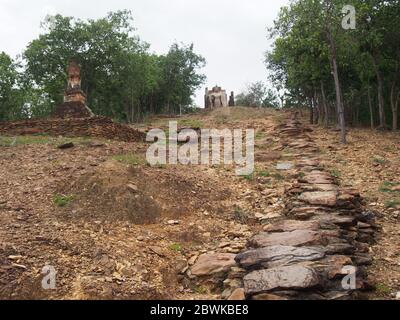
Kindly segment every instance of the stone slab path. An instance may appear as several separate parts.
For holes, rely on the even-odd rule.
[[[371,289],[366,272],[366,266],[372,262],[369,252],[369,246],[374,240],[374,234],[376,227],[373,216],[364,210],[364,201],[356,190],[339,186],[335,179],[320,163],[318,148],[307,133],[311,130],[300,123],[294,114],[290,119],[276,129],[282,143],[292,154],[290,161],[297,176],[297,182],[287,189],[284,196],[285,206],[282,218],[275,222],[264,226],[263,231],[249,239],[245,250],[236,256],[224,257],[223,266],[231,268],[224,283],[222,298],[233,300],[253,299],[258,300],[320,299],[352,299],[363,298],[363,292]]]

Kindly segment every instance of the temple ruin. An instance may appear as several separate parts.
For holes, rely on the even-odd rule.
[[[220,87],[216,85],[216,86],[211,89],[213,90],[208,90],[208,88],[205,89],[205,108],[207,109],[211,109],[223,107],[227,107],[228,105],[228,97],[226,91],[227,90],[224,90]],[[231,96],[229,100],[229,105],[230,105],[232,101],[231,101],[233,93],[232,91]],[[233,103],[234,105],[234,100]]]
[[[64,102],[55,109],[54,116],[61,118],[85,118],[94,116],[93,112],[90,109],[86,104],[86,97],[85,93],[81,90],[81,84],[80,67],[76,61],[72,60],[69,63],[67,70],[68,80],[67,87],[64,93]]]

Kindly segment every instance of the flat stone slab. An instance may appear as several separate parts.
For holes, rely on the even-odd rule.
[[[321,259],[325,256],[323,251],[312,248],[287,246],[272,246],[253,250],[251,250],[238,254],[235,259],[243,268],[248,268],[256,266],[261,266],[269,268],[293,264],[308,261],[313,261]]]
[[[215,253],[211,254],[204,254],[200,256],[195,264],[191,267],[191,273],[196,276],[205,276],[214,274],[222,272],[227,272],[231,267],[236,265],[235,259],[235,254],[225,253]]]
[[[271,224],[264,226],[263,230],[266,232],[285,232],[299,230],[312,230],[317,231],[320,227],[319,221],[309,221],[289,220],[285,220],[272,224]]]
[[[298,199],[313,205],[321,205],[330,206],[332,207],[336,205],[337,197],[337,192],[333,191],[317,191],[313,192],[305,192],[300,195]]]
[[[293,163],[287,162],[281,162],[283,163],[278,163],[276,167],[277,170],[289,170],[293,169],[294,166]]]
[[[333,180],[332,177],[327,174],[323,172],[319,173],[320,172],[313,172],[307,174],[299,180],[299,181],[312,184],[332,184]]]
[[[257,248],[278,245],[293,246],[321,244],[321,237],[319,233],[315,231],[309,230],[296,230],[288,232],[272,233],[263,232],[256,235],[249,240],[249,246]]]
[[[305,289],[317,286],[320,282],[318,275],[313,268],[296,265],[294,266],[287,266],[268,269],[253,271],[244,277],[244,287],[246,294],[251,295],[268,292],[273,290],[298,289]]]

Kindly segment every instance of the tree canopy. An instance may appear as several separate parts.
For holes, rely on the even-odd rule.
[[[312,123],[322,122],[326,125],[340,122],[340,111],[347,125],[368,124],[384,128],[389,124],[388,119],[392,121],[392,129],[397,130],[399,91],[400,35],[399,31],[400,1],[366,0],[349,1],[335,0],[292,0],[289,6],[282,8],[273,26],[269,31],[269,35],[274,41],[273,49],[266,54],[266,65],[270,72],[270,79],[279,88],[283,88],[285,92],[285,106],[309,106]]]

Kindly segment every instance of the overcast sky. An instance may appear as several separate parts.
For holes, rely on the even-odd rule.
[[[196,52],[201,54],[207,59],[207,65],[202,71],[207,75],[207,83],[197,92],[196,103],[203,105],[204,86],[212,87],[217,84],[230,91],[237,93],[246,87],[247,83],[259,80],[266,81],[267,74],[263,61],[263,54],[269,47],[270,43],[266,37],[266,28],[272,24],[278,13],[281,6],[288,4],[289,0],[139,0],[91,0],[87,1],[77,0],[0,0],[0,50],[14,56],[22,52],[28,43],[41,33],[40,23],[47,14],[59,14],[84,18],[96,18],[105,16],[107,12],[122,9],[132,10],[138,35],[145,41],[151,44],[151,50],[160,53],[166,53],[170,45],[175,41],[187,43],[194,42]]]

